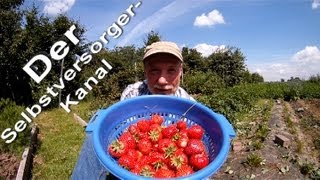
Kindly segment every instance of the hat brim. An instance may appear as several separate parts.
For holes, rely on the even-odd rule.
[[[147,52],[143,58],[143,62],[144,61],[153,55],[158,54],[164,53],[166,54],[170,54],[174,56],[182,62],[183,62],[183,60],[181,56],[180,57],[179,53],[174,52],[171,50],[165,50],[161,49],[163,50],[153,50],[151,53],[149,50],[148,54]]]

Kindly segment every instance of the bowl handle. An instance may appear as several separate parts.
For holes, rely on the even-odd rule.
[[[230,138],[234,138],[236,137],[236,133],[233,127],[229,121],[224,115],[220,114],[218,114],[221,118],[223,120],[222,123],[224,127],[226,127],[228,133],[230,137]]]
[[[95,121],[101,112],[103,110],[99,109],[91,116],[91,117],[89,121],[85,130],[88,134],[89,133],[93,132],[93,131],[95,127]]]

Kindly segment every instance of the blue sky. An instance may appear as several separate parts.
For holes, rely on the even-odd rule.
[[[246,65],[251,72],[257,72],[263,76],[266,81],[278,81],[282,78],[288,79],[292,76],[306,79],[311,75],[320,74],[320,0],[235,0],[145,0],[135,11],[136,15],[130,19],[129,23],[123,27],[123,34],[117,39],[112,38],[106,47],[111,49],[117,46],[134,45],[138,47],[143,46],[143,40],[151,30],[159,32],[163,40],[175,41],[180,47],[186,46],[190,48],[195,48],[205,56],[213,52],[217,49],[229,46],[240,48],[246,58]],[[87,30],[85,37],[91,42],[98,40],[100,36],[132,4],[136,4],[138,0],[36,0],[25,2],[25,7],[35,3],[41,11],[53,17],[60,13],[64,13],[83,24]]]

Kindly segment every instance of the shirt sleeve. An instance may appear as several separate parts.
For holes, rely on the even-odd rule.
[[[148,91],[147,91],[144,83],[140,81],[138,82],[137,82],[133,84],[128,85],[124,91],[122,92],[121,96],[120,101],[134,97],[146,94],[148,94]]]
[[[177,90],[176,96],[188,99],[194,101],[196,101],[193,97],[186,92],[183,88],[179,87],[178,92]]]

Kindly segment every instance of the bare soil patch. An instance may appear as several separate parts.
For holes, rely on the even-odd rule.
[[[6,153],[2,153],[1,155],[0,153],[0,179],[15,179],[19,166],[20,161],[14,155]]]

